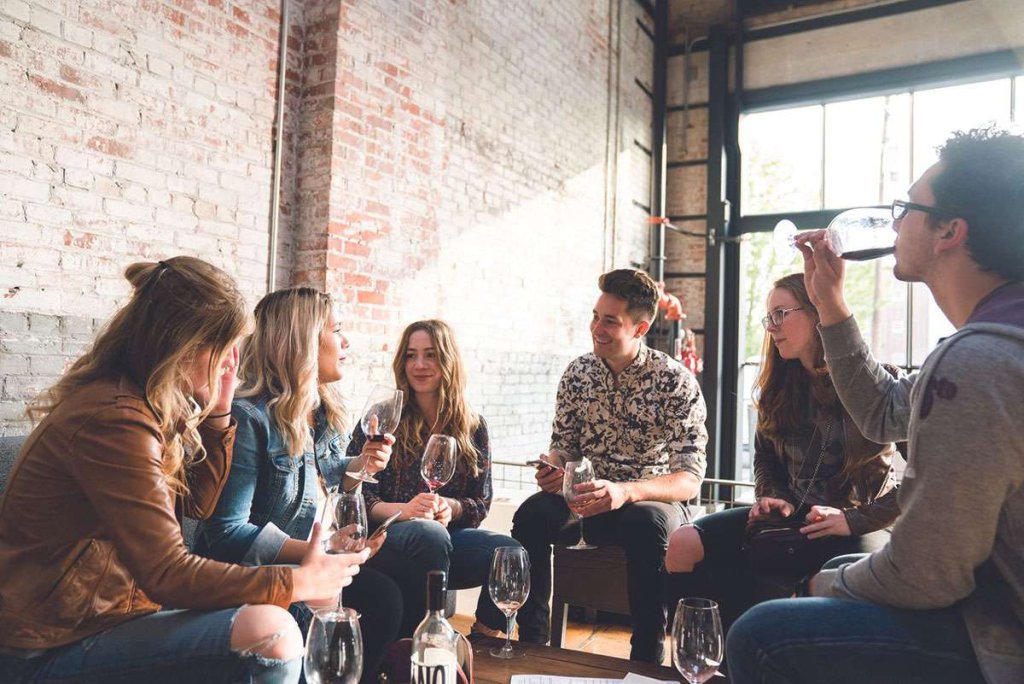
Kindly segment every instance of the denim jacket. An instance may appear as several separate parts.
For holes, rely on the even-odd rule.
[[[230,473],[213,515],[201,524],[196,536],[195,553],[219,560],[250,565],[273,564],[288,538],[307,539],[312,528],[318,504],[318,471],[328,488],[337,487],[352,459],[344,456],[349,437],[328,428],[322,411],[317,411],[315,425],[311,430],[314,446],[299,457],[290,457],[284,437],[276,426],[267,408],[267,396],[234,400],[231,414],[238,424]]]

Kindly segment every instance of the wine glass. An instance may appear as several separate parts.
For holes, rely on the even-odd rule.
[[[892,211],[890,207],[865,207],[847,210],[834,217],[826,229],[825,242],[829,249],[837,256],[847,260],[860,261],[873,259],[892,254],[894,249],[895,235],[893,228]],[[776,224],[772,237],[773,247],[777,255],[784,259],[791,254],[799,231],[793,222],[784,218]]]
[[[329,554],[358,553],[366,547],[368,526],[365,500],[359,491],[340,491],[333,494],[328,503],[332,516],[332,534],[323,541],[324,551]],[[339,589],[337,608],[340,612],[342,604],[342,593]]]
[[[387,433],[392,433],[396,430],[401,419],[404,395],[403,391],[382,385],[375,385],[367,399],[360,422],[363,433],[368,441],[375,442],[383,442]],[[363,482],[372,483],[378,482],[371,474],[367,472],[364,465],[358,472],[347,474],[352,478]]]
[[[525,652],[517,652],[512,648],[511,639],[516,612],[528,597],[530,589],[530,564],[528,554],[524,548],[516,546],[498,547],[494,552],[488,582],[489,595],[496,606],[505,614],[507,622],[506,641],[502,648],[489,651],[492,656],[506,659],[524,656]]]
[[[569,550],[586,550],[599,548],[597,546],[587,543],[584,537],[583,518],[575,508],[574,503],[578,496],[575,487],[581,484],[593,482],[596,477],[590,460],[583,456],[580,460],[566,461],[562,488],[563,496],[571,511],[579,520],[580,538],[577,544],[565,548]]]
[[[356,684],[361,677],[363,666],[363,644],[358,613],[352,609],[346,608],[338,610],[323,609],[314,611],[307,634],[305,655],[303,664],[305,679],[308,684]]]
[[[678,601],[674,618],[672,631],[673,649],[672,654],[673,664],[687,682],[691,684],[701,684],[715,675],[722,661],[723,647],[723,632],[717,603],[709,599],[699,598],[685,598]]]
[[[420,471],[430,493],[434,493],[448,483],[454,474],[456,463],[456,440],[452,437],[446,435],[434,434],[429,437],[422,456]]]

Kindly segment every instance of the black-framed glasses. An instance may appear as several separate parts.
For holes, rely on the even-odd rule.
[[[760,320],[762,325],[767,331],[771,327],[781,327],[787,314],[793,311],[803,310],[804,307],[793,307],[795,308],[783,309],[778,309],[771,312]]]
[[[937,207],[925,205],[897,199],[892,202],[891,209],[893,220],[900,220],[904,218],[910,210],[915,210],[939,217],[948,217],[950,213]]]

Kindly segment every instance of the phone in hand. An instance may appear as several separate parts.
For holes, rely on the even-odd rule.
[[[556,465],[542,458],[527,461],[526,464],[537,468],[545,467],[560,472],[564,472],[564,468],[562,466]]]
[[[397,522],[401,514],[400,510],[387,518],[374,530],[369,539],[372,540],[383,534],[395,522]]]

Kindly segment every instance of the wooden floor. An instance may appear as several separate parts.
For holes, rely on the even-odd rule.
[[[569,621],[563,648],[576,650],[628,659],[630,650],[629,642],[631,631],[628,626],[613,624],[589,624]],[[451,622],[456,629],[464,634],[468,634],[473,621],[472,616],[458,615],[452,617]],[[666,660],[666,665],[670,665]]]

